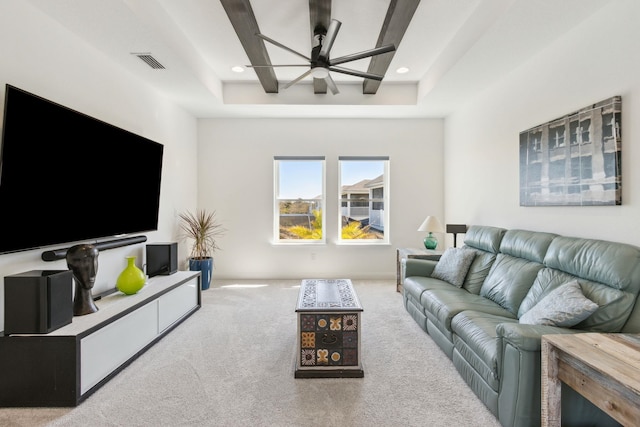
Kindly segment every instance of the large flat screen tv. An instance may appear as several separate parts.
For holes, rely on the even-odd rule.
[[[63,244],[157,230],[163,153],[163,145],[7,84],[5,97],[2,142],[0,149],[0,254]]]

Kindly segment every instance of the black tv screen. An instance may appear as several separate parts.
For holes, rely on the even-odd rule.
[[[163,151],[163,145],[12,86],[6,85],[2,142],[0,154],[0,253],[14,252],[60,244],[97,239],[126,234],[157,230]]]

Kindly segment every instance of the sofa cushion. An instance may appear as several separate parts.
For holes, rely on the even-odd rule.
[[[452,318],[451,327],[453,332],[454,346],[456,350],[474,369],[493,390],[499,391],[499,378],[502,347],[502,337],[499,337],[496,331],[497,326],[504,323],[516,323],[517,319],[476,311],[464,311]]]
[[[501,253],[539,263],[543,263],[547,251],[554,238],[558,236],[552,233],[538,232],[523,230],[508,230],[505,234],[500,245],[500,253]]]
[[[563,271],[579,278],[583,291],[588,298],[599,304],[600,308],[585,321],[585,327],[592,331],[605,332],[640,332],[640,303],[633,308],[640,289],[640,248],[622,243],[562,236],[555,239],[550,246],[544,261],[546,266]],[[607,300],[605,304],[597,298],[603,298]],[[577,326],[582,328],[583,324]]]
[[[473,251],[462,248],[447,248],[443,254],[432,272],[431,277],[443,280],[457,287],[462,287],[469,268],[475,256],[475,252]]]
[[[480,296],[490,299],[512,313],[516,317],[519,307],[524,298],[535,281],[538,271],[543,268],[542,264],[503,254],[498,254],[496,259],[480,291]]]
[[[568,273],[575,276],[602,283],[614,288],[626,290],[637,294],[640,288],[640,248],[620,243],[568,237],[561,236],[555,239],[550,246],[544,261],[545,265]]]
[[[547,294],[552,290],[576,278],[576,277],[554,269],[544,268],[538,272],[534,283],[521,303],[517,316],[519,318],[532,308]]]
[[[577,328],[596,332],[620,332],[627,321],[629,314],[633,309],[636,298],[634,294],[626,291],[613,288],[604,284],[577,277],[552,268],[545,268],[540,270],[532,287],[519,308],[518,317],[521,317],[534,306],[552,290],[571,280],[578,279],[583,293],[587,298],[596,303],[599,307],[593,314],[576,326]]]
[[[449,285],[447,289],[431,289],[423,292],[420,301],[423,306],[428,316],[439,329],[444,333],[449,333],[451,330],[451,320],[457,314],[466,310],[472,310],[484,312],[510,318],[516,318],[511,313],[492,301],[479,295],[471,294],[461,289],[454,288]]]
[[[554,289],[550,292],[520,318],[519,322],[524,324],[557,326],[562,327],[571,327],[576,325],[584,320],[597,310],[598,305],[589,299],[585,297],[577,280],[573,280]]]
[[[507,230],[502,228],[487,226],[472,226],[468,228],[464,241],[464,249],[473,250],[476,254],[467,274],[462,287],[472,294],[479,294],[481,288],[495,260],[500,247],[500,244]]]
[[[627,291],[637,295],[640,290],[640,248],[622,243],[560,236],[553,240],[545,257],[544,264],[548,267],[557,269],[578,277],[601,283],[613,288]]]
[[[500,251],[480,291],[480,295],[493,300],[516,316],[521,303],[533,284],[539,270],[543,268],[542,262],[549,247],[557,235],[551,233],[535,232],[523,230],[510,230],[505,233],[500,246]]]
[[[501,242],[507,230],[502,228],[487,226],[483,226],[471,225],[465,234],[464,243],[467,246],[481,250],[486,252],[495,253],[499,251]]]
[[[579,281],[583,292],[586,297],[598,304],[599,308],[590,316],[575,327],[596,332],[621,332],[628,322],[629,317],[636,302],[636,295],[622,290],[615,289],[603,284],[581,279]]]
[[[437,278],[417,276],[406,277],[403,283],[403,292],[407,295],[412,296],[415,300],[419,302],[423,292],[430,289],[450,289],[452,285]]]
[[[496,254],[473,248],[465,245],[466,250],[472,251],[476,254],[464,280],[463,286],[462,287],[470,293],[478,295],[481,288],[496,258]]]

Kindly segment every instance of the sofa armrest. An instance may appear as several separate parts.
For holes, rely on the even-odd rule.
[[[428,260],[413,258],[409,258],[404,260],[405,264],[405,273],[404,277],[419,276],[430,277],[438,261],[432,260]]]
[[[497,335],[502,338],[502,351],[500,363],[500,388],[498,398],[498,419],[503,426],[519,427],[540,425],[541,403],[541,339],[543,335],[552,334],[574,334],[588,332],[584,330],[549,326],[531,325],[515,323],[501,323],[496,328]],[[619,425],[610,418],[568,387],[563,392],[563,425]],[[579,408],[565,413],[565,403],[567,408]],[[585,419],[593,422],[586,423]]]
[[[499,363],[501,380],[498,401],[498,417],[502,425],[515,427],[540,425],[541,361],[541,337],[546,334],[565,334],[578,333],[584,331],[551,326],[533,325],[514,323],[501,323],[496,328],[497,335],[502,338],[502,350]]]
[[[552,326],[536,325],[513,323],[501,323],[496,328],[497,337],[502,337],[505,344],[508,343],[522,351],[532,351],[537,352],[541,351],[541,336],[547,334],[571,334],[585,332],[578,329],[571,329]]]

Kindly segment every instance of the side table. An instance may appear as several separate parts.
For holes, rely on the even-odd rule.
[[[617,421],[626,426],[636,425],[640,417],[640,345],[640,334],[592,333],[581,333],[577,334],[542,335],[541,384],[541,425],[545,427],[561,427],[561,382],[565,383]]]
[[[405,260],[409,258],[425,259],[430,260],[439,260],[443,252],[439,250],[433,250],[413,248],[397,248],[397,278],[396,291],[402,293],[402,285],[404,278],[405,264]]]

